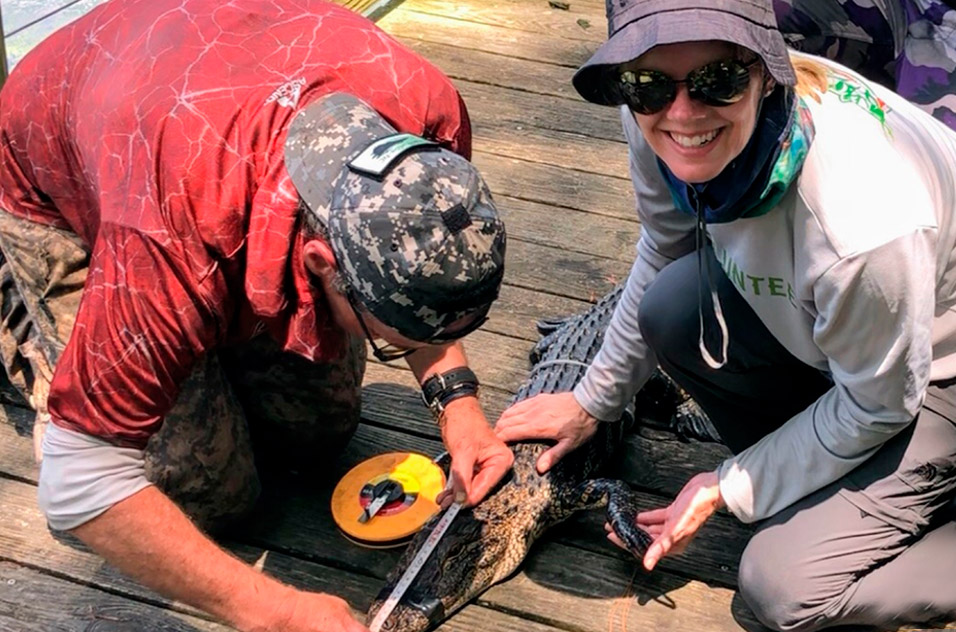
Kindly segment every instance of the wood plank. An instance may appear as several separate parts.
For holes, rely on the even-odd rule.
[[[139,632],[226,632],[233,629],[227,626],[121,597],[87,586],[70,582],[6,561],[0,561],[0,629],[12,632],[61,632],[101,630],[135,630]]]
[[[619,465],[618,473],[625,476],[632,484],[672,497],[677,494],[688,480],[698,473],[713,470],[732,454],[726,446],[710,443],[680,441],[673,434],[643,428],[627,437],[626,450],[622,451],[622,459]]]
[[[631,265],[622,260],[596,257],[576,252],[566,252],[547,246],[513,239],[508,242],[505,272],[505,282],[516,287],[540,291],[593,303],[606,294],[629,274]]]
[[[611,140],[589,136],[584,133],[553,128],[559,125],[558,120],[546,127],[547,120],[537,119],[533,114],[523,113],[518,120],[508,120],[504,118],[510,108],[499,106],[500,115],[487,113],[489,104],[471,95],[478,90],[469,89],[463,84],[462,94],[472,113],[474,150],[529,162],[561,167],[569,171],[565,177],[577,178],[581,172],[623,181],[614,184],[614,190],[627,200],[631,186],[629,178],[627,145],[621,140]],[[622,218],[636,221],[631,205],[631,212]],[[620,127],[619,118],[615,115],[612,121]],[[605,212],[609,214],[619,209],[615,207]],[[561,127],[571,127],[569,123],[562,123]]]
[[[589,577],[575,581],[571,590],[562,584],[562,590],[574,594],[584,593],[589,597],[607,596],[603,591],[609,584],[618,586],[618,596],[635,566],[632,558],[605,542],[603,536],[603,521],[598,512],[589,512],[587,531],[572,526],[545,537],[529,558],[539,561],[523,573],[542,586],[532,588],[520,583],[519,591],[527,591],[526,596],[534,606],[530,611],[506,598],[516,590],[514,579],[488,592],[478,601],[493,607],[522,612],[561,627],[593,629],[594,613],[583,613],[593,623],[589,626],[576,617],[551,619],[549,602],[557,597],[549,593],[556,578],[564,577],[569,570],[587,566],[603,576],[611,568],[611,578],[592,585]],[[348,567],[360,563],[361,552],[356,547],[336,546],[337,535],[329,530],[331,519],[328,508],[329,490],[318,491],[317,497],[287,486],[285,497],[274,497],[275,507],[265,506],[259,514],[269,520],[263,525],[250,527],[249,532],[258,544],[272,548],[293,546],[284,552]],[[696,584],[697,580],[732,584],[735,580],[736,558],[745,541],[742,533],[727,517],[720,517],[685,556],[664,559],[661,566],[663,578],[651,583],[669,591],[685,584]],[[389,450],[413,450],[435,455],[440,449],[439,443],[363,426],[349,446],[340,467]],[[385,573],[391,564],[375,562],[364,567],[375,574]],[[667,571],[692,571],[694,580],[680,579]],[[648,506],[659,504],[660,498],[642,493],[643,502]],[[577,563],[572,560],[582,557],[588,560]],[[699,574],[697,569],[705,569],[707,576]],[[327,558],[331,555],[337,556],[334,561]],[[704,557],[714,558],[702,563]],[[575,603],[573,610],[581,607]]]
[[[511,580],[493,587],[478,599],[478,603],[488,603],[500,608],[527,613],[537,619],[566,629],[593,630],[623,629],[628,630],[741,630],[738,620],[749,626],[760,626],[738,600],[734,600],[732,591],[720,588],[709,588],[704,584],[661,572],[643,573],[632,560],[610,560],[570,546],[548,543],[547,548],[550,555],[538,554],[529,556],[521,572]],[[613,608],[617,600],[625,600],[623,611]]]
[[[332,490],[323,488],[318,501],[310,494],[280,495],[268,501],[268,508],[257,510],[255,531],[270,533],[266,540],[254,535],[254,543],[308,559],[323,560],[321,550],[334,546],[339,537],[331,526],[331,516],[327,508]],[[684,482],[675,479],[694,468],[693,454],[688,455],[686,448],[696,444],[682,444],[663,440],[653,441],[636,436],[630,437],[617,465],[611,468],[611,473],[646,491],[640,495],[646,508],[660,506],[667,496],[660,496],[662,482],[675,493]],[[750,531],[728,515],[720,515],[706,527],[708,536],[698,538],[685,556],[669,559],[663,566],[687,575],[728,586],[734,585],[737,561]],[[330,480],[336,480],[356,463],[387,451],[414,451],[434,456],[442,451],[438,430],[421,404],[418,429],[425,436],[416,436],[392,427],[377,427],[362,425],[340,461],[332,468]],[[20,483],[0,479],[0,504],[4,504],[0,521],[0,552],[21,549],[21,534],[47,530],[35,507],[35,489]],[[17,436],[7,423],[0,423],[0,462],[4,463],[4,471],[22,480],[36,481],[37,471],[31,459],[27,460],[32,444],[28,438]],[[609,547],[603,540],[602,519],[599,512],[590,512],[573,522],[574,527],[561,530],[560,540],[579,547],[628,559],[627,555]],[[365,549],[350,547],[334,561],[345,568],[364,569],[382,577],[398,558],[393,553],[370,566]],[[48,554],[53,542],[34,543],[34,558],[24,549],[22,561],[41,558]],[[124,592],[140,595],[129,582],[124,582]],[[260,552],[256,549],[244,556],[251,559]],[[635,462],[640,464],[640,469],[632,469]],[[648,470],[654,477],[645,478]]]
[[[36,481],[38,469],[33,456],[32,430],[34,411],[22,407],[0,402],[0,471],[7,475],[30,481]]]
[[[530,556],[526,569],[504,584],[494,588],[478,599],[477,603],[542,622],[589,632],[604,631],[602,616],[609,616],[609,601],[622,595],[635,564],[631,561],[608,558],[561,544],[549,543]],[[88,596],[74,598],[77,585],[65,582],[60,590],[70,596],[69,603],[83,605],[79,613],[100,612],[118,613],[122,620],[145,626],[151,621],[162,622],[162,626],[133,629],[194,629],[174,627],[176,619],[195,622],[198,630],[226,629],[216,624],[195,619],[178,611],[167,611],[128,598],[150,599],[150,603],[183,607],[141,588],[106,566],[93,553],[59,543],[48,535],[35,509],[28,508],[24,501],[29,494],[4,490],[5,509],[19,516],[32,514],[33,520],[18,532],[27,535],[15,548],[7,542],[11,530],[6,510],[0,519],[4,555],[18,558],[39,551],[44,555],[30,562],[31,566],[54,570],[58,575],[119,592],[119,596],[85,588]],[[256,549],[239,547],[241,558],[258,561],[265,571],[299,587],[318,591],[333,591],[345,597],[359,613],[365,611],[396,555],[363,549],[343,543],[340,538],[326,533],[321,551],[324,556],[338,557],[346,550],[369,560],[387,560],[389,564],[375,564],[378,579],[306,562],[280,553],[264,551],[253,558]],[[644,583],[643,595],[666,595],[682,608],[679,623],[697,626],[718,623],[712,630],[737,630],[727,620],[732,596],[730,591],[722,590],[713,612],[703,612],[691,605],[702,603],[701,597],[715,593],[699,582],[687,581],[659,571],[656,578]],[[508,616],[496,616],[486,609],[469,606],[449,621],[445,629],[464,630],[517,630],[522,623]],[[635,606],[630,615],[639,630],[652,622],[659,628],[678,631],[686,628],[660,626],[662,619],[674,613],[652,602],[641,608]],[[0,612],[16,584],[30,585],[30,591],[43,582],[20,582],[6,570],[13,565],[0,566],[0,576],[6,580],[0,588]],[[602,579],[582,590],[580,583],[570,583],[569,570],[585,567]],[[9,603],[60,603],[43,592],[38,599],[20,589]],[[49,630],[54,611],[28,612],[46,625],[34,629]],[[151,613],[149,617],[130,614],[145,610]],[[583,612],[580,597],[587,597]],[[22,483],[14,483],[17,487],[30,488]]]
[[[486,152],[476,147],[471,160],[487,182],[494,196],[506,196],[541,203],[561,209],[572,209],[611,216],[632,221],[635,215],[635,204],[633,190],[628,180],[585,172],[571,172],[560,167],[542,163],[533,163],[520,159],[501,156]]]
[[[379,19],[384,15],[393,10],[402,3],[402,0],[333,0],[337,3],[374,21]]]
[[[600,113],[605,109],[583,101],[570,82],[576,69],[533,60],[524,60],[501,54],[443,43],[437,43],[418,38],[398,37],[402,43],[437,66],[457,84],[461,81],[465,81],[515,89],[535,94],[548,95],[565,98],[581,105],[583,113]]]
[[[636,214],[632,209],[632,217],[625,218],[561,208],[506,196],[496,196],[495,200],[505,222],[509,239],[517,239],[524,242],[553,248],[561,252],[553,254],[555,258],[561,253],[576,253],[599,259],[607,258],[626,263],[630,268],[636,256],[635,248],[640,232]]]
[[[601,44],[607,36],[604,5],[568,0],[566,9],[553,8],[546,0],[522,1],[497,0],[493,3],[450,3],[439,0],[406,0],[403,10],[418,14],[424,14],[452,19],[468,23],[496,26],[523,32],[529,37],[540,35],[559,35],[564,39],[579,40]],[[577,22],[584,19],[587,25]]]
[[[589,59],[598,46],[598,42],[568,39],[558,35],[531,37],[526,33],[503,27],[464,22],[424,13],[417,13],[405,10],[395,10],[377,22],[387,32],[398,37],[459,46],[463,48],[486,51],[517,58],[551,63],[575,69]]]
[[[385,451],[411,450],[433,455],[441,451],[439,431],[412,387],[404,388],[404,399],[399,407],[386,393],[394,391],[394,382],[385,382],[397,374],[403,379],[411,377],[409,371],[398,371],[385,365],[370,365],[369,369],[378,380],[365,388],[363,416],[377,421],[382,427],[362,426],[335,472],[336,477],[344,474],[351,464]],[[662,505],[666,498],[674,495],[694,473],[716,466],[728,453],[722,446],[696,443],[681,443],[662,433],[643,431],[652,438],[634,435],[628,437],[612,473],[646,492],[642,497],[647,508]],[[681,573],[729,586],[735,583],[736,564],[750,530],[724,514],[707,526],[718,536],[698,538],[687,554],[664,565]],[[4,463],[4,471],[22,480],[36,481],[37,471],[31,457],[32,443],[28,437],[17,436],[11,425],[15,417],[31,415],[30,411],[6,406],[0,429],[0,463]],[[304,508],[316,504],[310,499],[291,512],[278,506],[267,514],[285,517],[270,523],[270,529],[278,532],[273,540],[286,543],[304,540],[317,543],[328,542],[327,527],[331,518],[327,511],[311,518]],[[602,545],[602,519],[595,514],[573,523],[582,530],[565,529],[560,539],[591,550]],[[338,563],[357,569],[369,568],[367,560],[361,555],[352,559],[337,559]],[[310,557],[313,552],[285,544],[285,552]],[[377,571],[381,575],[395,563],[394,557],[383,560]],[[20,520],[15,511],[6,509],[2,512],[13,520]],[[0,550],[6,550],[9,544],[0,535]],[[497,415],[496,409],[488,414],[493,420]],[[325,501],[318,504],[324,508],[328,506]]]
[[[268,506],[257,513],[259,525],[249,529],[256,544],[310,559],[329,561],[325,550],[334,548],[339,535],[329,528],[332,523],[329,508],[331,490],[317,490],[317,496],[298,489],[286,494],[280,493],[268,501]],[[661,568],[689,577],[726,586],[736,586],[736,574],[739,557],[752,531],[729,515],[721,514],[708,524],[700,538],[694,541],[685,555],[663,560]],[[438,440],[411,435],[397,431],[362,424],[332,473],[333,480],[347,472],[353,464],[389,451],[414,451],[434,457],[444,449]],[[563,543],[629,561],[631,556],[605,542],[602,512],[582,512],[571,525],[556,532],[555,539]],[[382,577],[394,563],[394,558],[368,566],[359,548],[352,551],[337,552],[335,564],[351,568],[364,564],[367,570]],[[642,506],[648,509],[665,505],[668,498],[647,490],[638,493]]]
[[[571,134],[617,143],[618,150],[622,153],[625,146],[618,108],[587,104],[582,100],[572,100],[494,86],[468,82],[467,79],[456,84],[465,101],[470,113],[474,112],[474,124],[490,124],[496,121],[506,121],[518,125],[561,131]],[[619,177],[628,178],[627,170],[622,170]],[[605,168],[598,173],[609,173]]]
[[[539,337],[535,323],[544,318],[564,316],[581,312],[590,307],[591,303],[577,299],[545,293],[505,283],[502,287],[498,299],[489,313],[489,319],[481,329],[507,336],[536,342]]]

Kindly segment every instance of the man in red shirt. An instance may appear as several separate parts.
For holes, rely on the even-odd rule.
[[[242,630],[363,630],[340,598],[293,590],[251,569],[216,547],[192,522],[213,530],[250,508],[259,490],[255,466],[271,456],[301,468],[336,454],[355,428],[367,338],[379,360],[406,357],[440,420],[459,496],[473,504],[482,498],[510,467],[512,455],[491,431],[476,399],[477,383],[456,340],[480,326],[501,285],[505,232],[484,183],[469,162],[470,128],[464,104],[446,76],[359,16],[318,0],[277,0],[240,7],[211,0],[112,0],[54,34],[21,61],[0,93],[0,361],[37,410],[40,503],[53,529],[70,530],[118,567],[172,598],[194,604]]]

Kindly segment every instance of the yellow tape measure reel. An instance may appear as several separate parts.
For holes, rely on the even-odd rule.
[[[331,506],[333,519],[344,535],[356,544],[373,548],[388,548],[404,544],[440,509],[434,500],[444,487],[446,479],[443,470],[426,456],[414,453],[397,452],[383,454],[364,461],[353,468],[341,479],[333,492]],[[369,516],[369,512],[375,509],[374,515]]]

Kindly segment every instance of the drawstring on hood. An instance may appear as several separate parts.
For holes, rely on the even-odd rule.
[[[726,365],[729,343],[729,333],[708,263],[704,259],[702,252],[707,240],[706,223],[724,223],[743,218],[759,217],[774,208],[786,192],[801,168],[813,136],[813,126],[807,108],[791,89],[779,88],[760,102],[753,134],[742,152],[716,177],[705,183],[690,184],[678,179],[659,158],[658,165],[678,210],[695,216],[695,248],[698,260],[698,307],[700,327],[699,344],[702,359],[710,368],[719,369]],[[713,311],[720,333],[720,356],[716,359],[707,348],[704,337],[703,295],[705,279],[712,301]]]
[[[707,238],[706,233],[706,217],[701,211],[699,198],[707,184],[701,186],[700,190],[692,189],[694,198],[697,205],[695,228],[695,248],[698,267],[698,306],[699,328],[699,349],[703,360],[711,369],[721,369],[726,363],[729,344],[729,332],[722,311],[721,304],[711,277],[709,261],[705,262],[703,255],[703,248]],[[714,313],[721,335],[721,342],[720,359],[715,359],[708,350],[704,338],[703,295],[705,277],[710,291]]]

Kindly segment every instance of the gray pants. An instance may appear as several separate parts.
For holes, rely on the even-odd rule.
[[[360,391],[365,365],[365,341],[355,338],[341,361],[318,365],[281,350],[272,340],[262,335],[247,343],[207,354],[182,386],[176,403],[146,447],[146,477],[162,489],[200,525],[215,532],[252,508],[260,491],[258,468],[267,463],[279,464],[285,469],[316,470],[338,455],[359,424]],[[35,435],[49,417],[46,404],[53,369],[72,331],[90,261],[84,244],[75,234],[16,218],[0,209],[0,363],[11,383],[19,389],[37,412]]]
[[[861,624],[886,628],[907,623],[956,618],[956,526],[951,505],[956,493],[956,382],[932,384],[921,412],[909,427],[884,445],[875,455],[845,477],[803,499],[760,524],[742,556],[739,574],[739,591],[761,621],[772,629],[809,631],[842,624]],[[695,254],[683,258],[666,267],[647,291],[641,303],[640,327],[664,369],[700,403],[733,452],[741,451],[789,419],[831,387],[827,377],[795,359],[772,336],[723,273],[709,248],[706,253],[730,333],[728,364],[717,372],[704,365],[698,349],[698,274]],[[709,296],[704,293],[705,325],[713,320]],[[769,418],[771,423],[755,427],[749,421]]]

